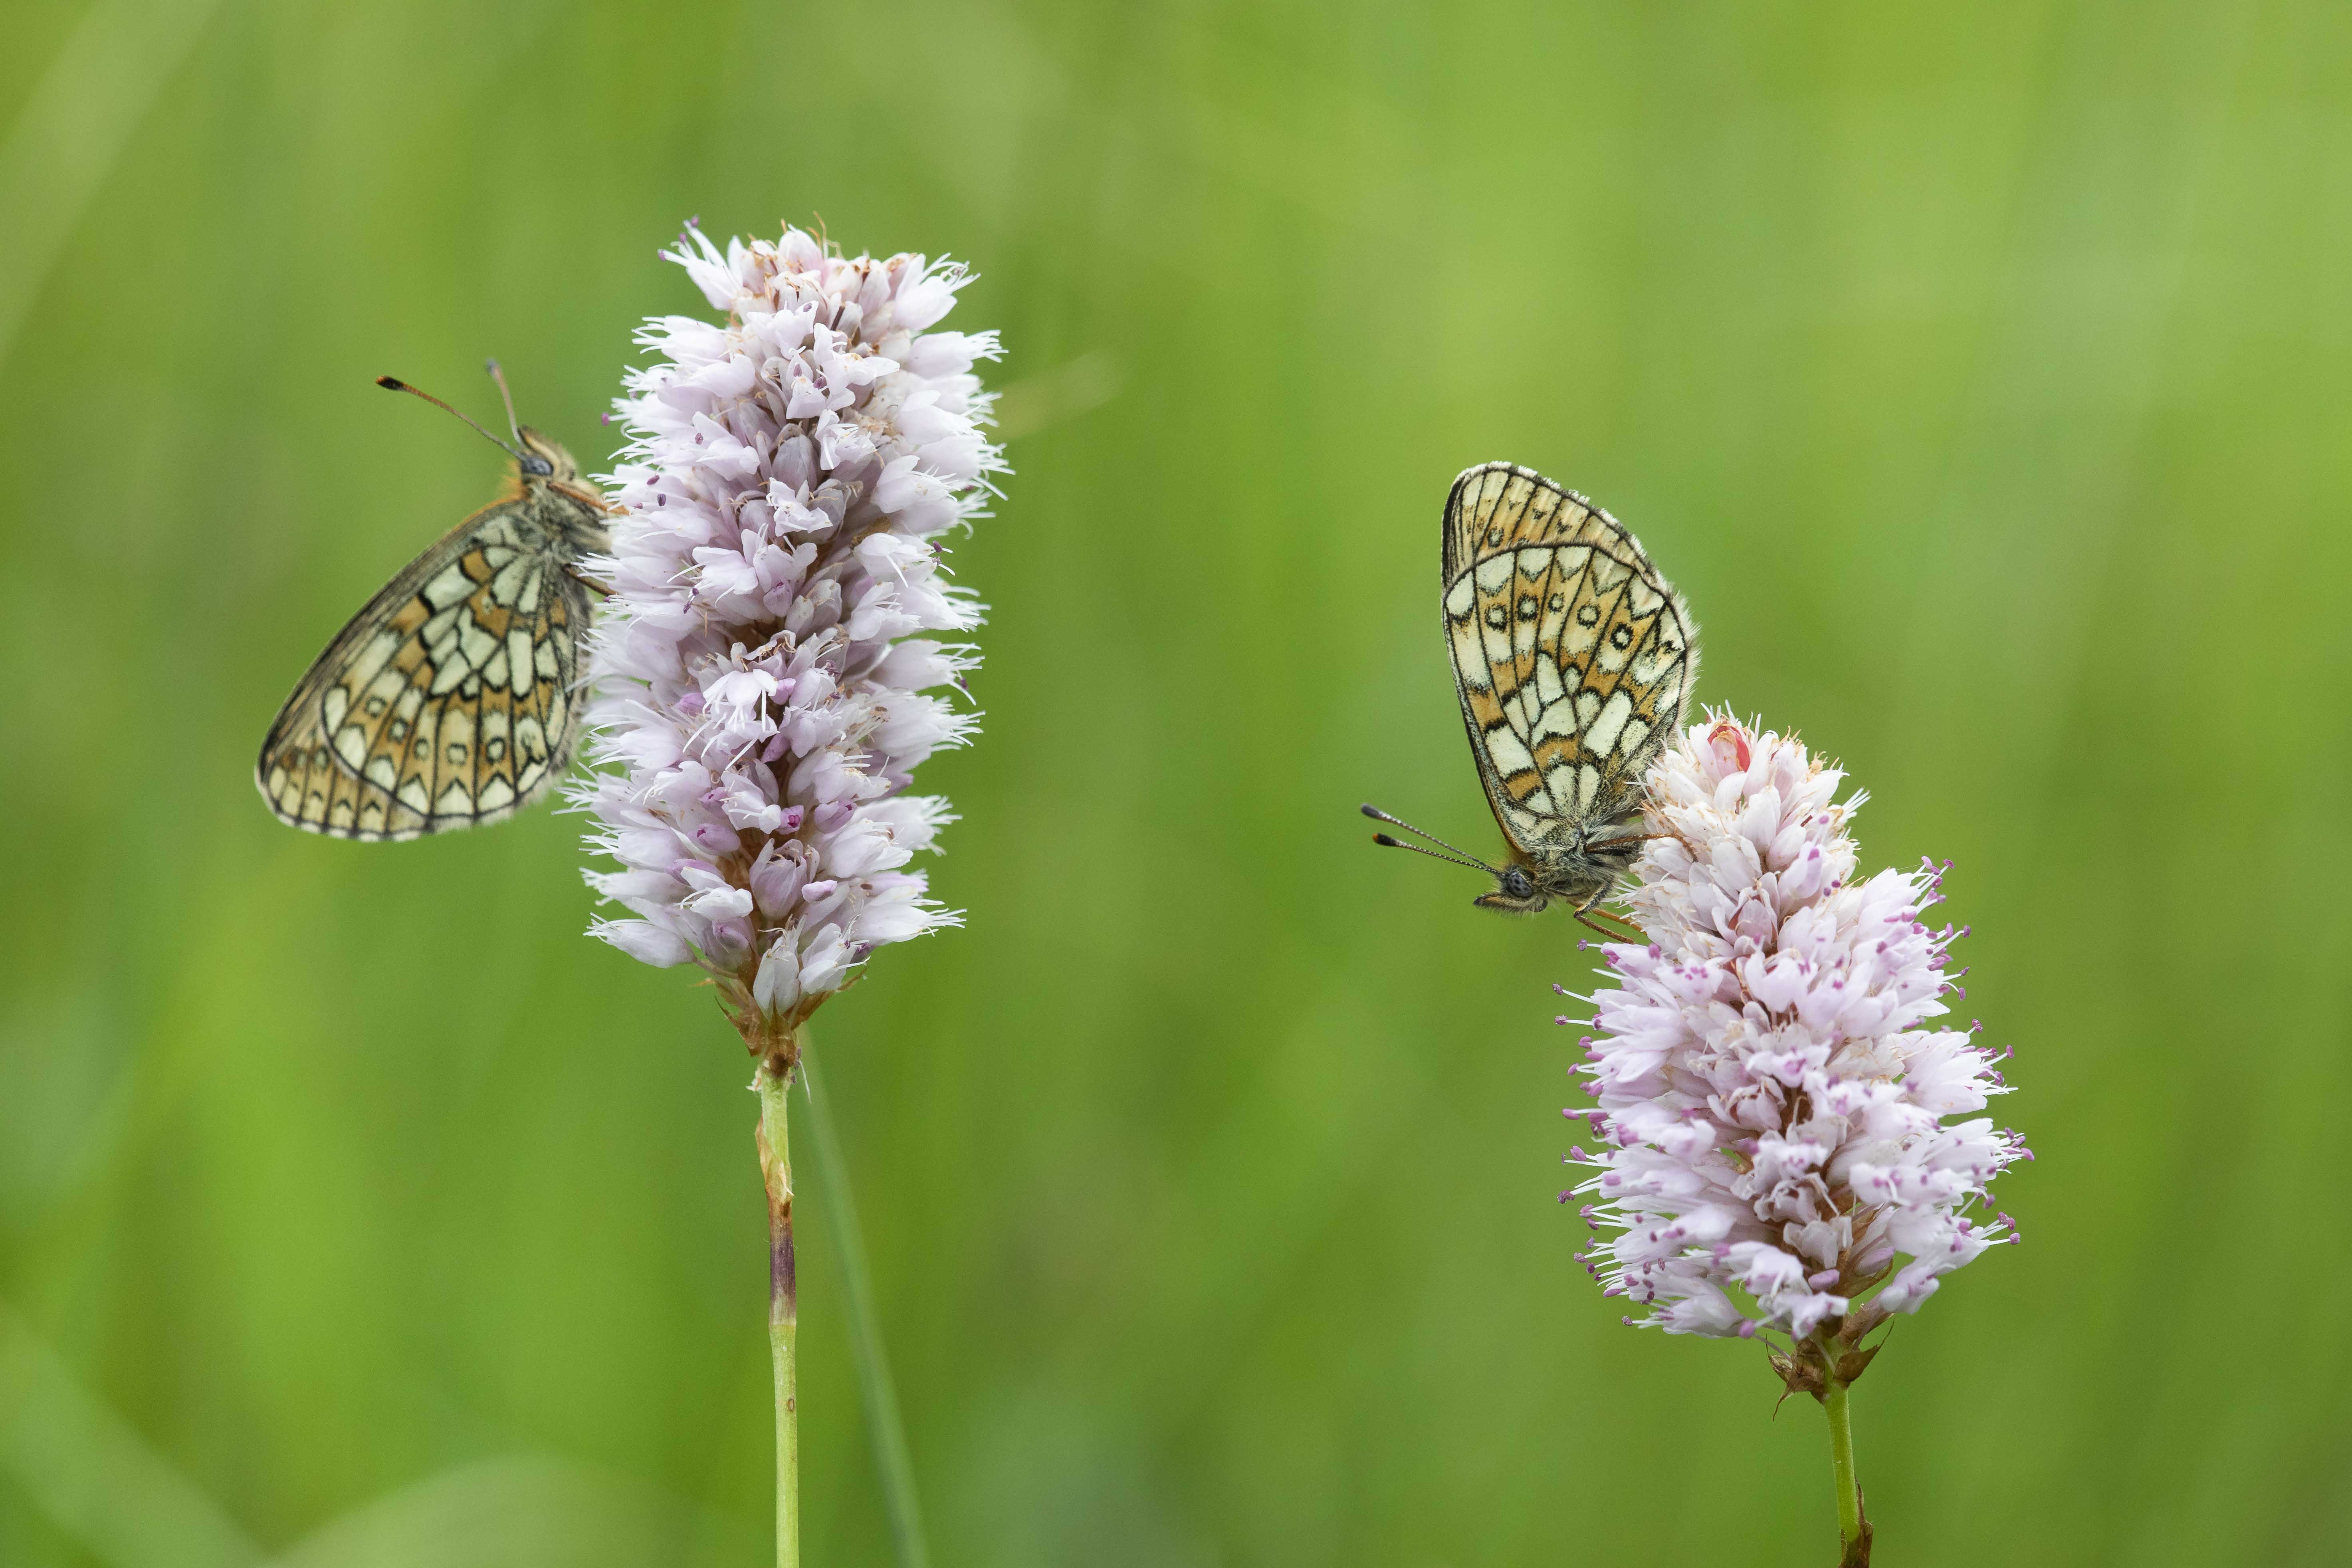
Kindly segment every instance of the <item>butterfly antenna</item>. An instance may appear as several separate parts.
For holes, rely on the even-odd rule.
[[[1373,842],[1381,847],[1408,849],[1444,862],[1478,870],[1492,875],[1496,875],[1495,868],[1481,862],[1463,857],[1458,857],[1402,840],[1385,833],[1375,833]]]
[[[1385,833],[1375,833],[1372,840],[1381,847],[1405,848],[1440,860],[1499,876],[1498,868],[1475,858],[1449,843],[1367,804],[1360,807],[1364,816],[1404,829],[1429,840],[1441,847],[1435,849],[1406,842]]]
[[[499,363],[494,357],[486,361],[486,368],[500,393],[516,446],[520,447],[522,440],[512,398]]]
[[[523,453],[444,401],[389,375],[377,377],[376,384],[386,389],[413,395],[452,415],[519,461],[523,458]]]
[[[1366,803],[1360,807],[1364,816],[1402,829],[1450,851],[1463,862],[1491,871],[1496,869],[1449,842]],[[1376,835],[1376,838],[1386,838],[1387,835]],[[1399,845],[1405,847],[1418,847],[1413,846]]]

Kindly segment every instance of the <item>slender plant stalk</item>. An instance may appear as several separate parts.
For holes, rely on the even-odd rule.
[[[820,1184],[835,1244],[848,1310],[847,1316],[869,1434],[887,1506],[899,1568],[930,1568],[909,1450],[878,1323],[847,1168],[826,1102],[819,1094],[810,1058],[803,1056],[799,1066],[814,1139]]]
[[[796,1401],[796,1278],[787,1112],[791,1067],[779,1074],[763,1059],[755,1079],[761,1107],[758,1142],[771,1221],[771,1293],[770,1334],[773,1368],[776,1429],[777,1568],[798,1568],[798,1443]]]
[[[1848,1384],[1833,1377],[1828,1383],[1822,1401],[1830,1424],[1833,1479],[1840,1521],[1843,1563],[1868,1562],[1868,1542],[1863,1520],[1853,1448]]]

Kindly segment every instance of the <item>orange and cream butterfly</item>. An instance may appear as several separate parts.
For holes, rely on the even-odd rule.
[[[1367,804],[1364,814],[1438,845],[1433,850],[1376,833],[1374,841],[1486,870],[1499,886],[1474,900],[1482,908],[1532,914],[1554,900],[1569,901],[1585,924],[1631,866],[1644,837],[1642,820],[1647,769],[1681,726],[1697,668],[1696,629],[1686,605],[1622,523],[1586,499],[1515,464],[1490,463],[1465,470],[1454,481],[1442,521],[1442,620],[1471,749],[1507,848],[1505,864],[1494,867]]]
[[[488,368],[506,403],[513,446],[457,414],[516,459],[509,493],[463,521],[404,568],[334,637],[283,704],[262,746],[255,777],[267,804],[281,820],[310,831],[359,840],[399,840],[501,820],[546,794],[565,772],[580,727],[576,682],[593,587],[577,570],[582,557],[607,550],[606,502],[562,448],[515,422],[504,378],[493,361]],[[457,411],[407,384],[383,376],[378,384]]]

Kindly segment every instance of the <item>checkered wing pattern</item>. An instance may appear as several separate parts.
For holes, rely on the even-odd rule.
[[[396,840],[501,820],[552,788],[569,762],[580,722],[574,684],[592,610],[587,589],[571,570],[576,552],[559,520],[522,496],[478,511],[408,565],[349,623],[312,665],[278,715],[262,750],[256,775],[264,797],[281,820],[310,831],[360,840]]]
[[[1567,843],[1639,810],[1646,769],[1682,721],[1696,668],[1695,629],[1686,605],[1622,524],[1586,499],[1517,465],[1495,462],[1460,475],[1446,503],[1443,547],[1444,616],[1465,720],[1492,808],[1507,838],[1522,856]]]

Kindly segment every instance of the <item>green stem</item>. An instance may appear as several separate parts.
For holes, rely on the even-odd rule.
[[[791,1067],[779,1075],[763,1060],[754,1082],[761,1102],[759,1146],[771,1219],[771,1295],[770,1331],[773,1372],[776,1429],[777,1568],[799,1568],[798,1523],[796,1378],[797,1300],[787,1110]]]
[[[829,1102],[818,1094],[811,1059],[803,1055],[800,1067],[815,1145],[820,1184],[840,1263],[851,1338],[869,1433],[887,1505],[899,1568],[929,1568],[929,1561],[919,1514],[913,1468],[893,1382],[883,1344],[846,1165],[829,1111]]]
[[[1842,1543],[1851,1548],[1861,1536],[1863,1525],[1853,1448],[1848,1385],[1832,1378],[1828,1384],[1823,1401],[1831,1430],[1832,1469],[1839,1515]]]

